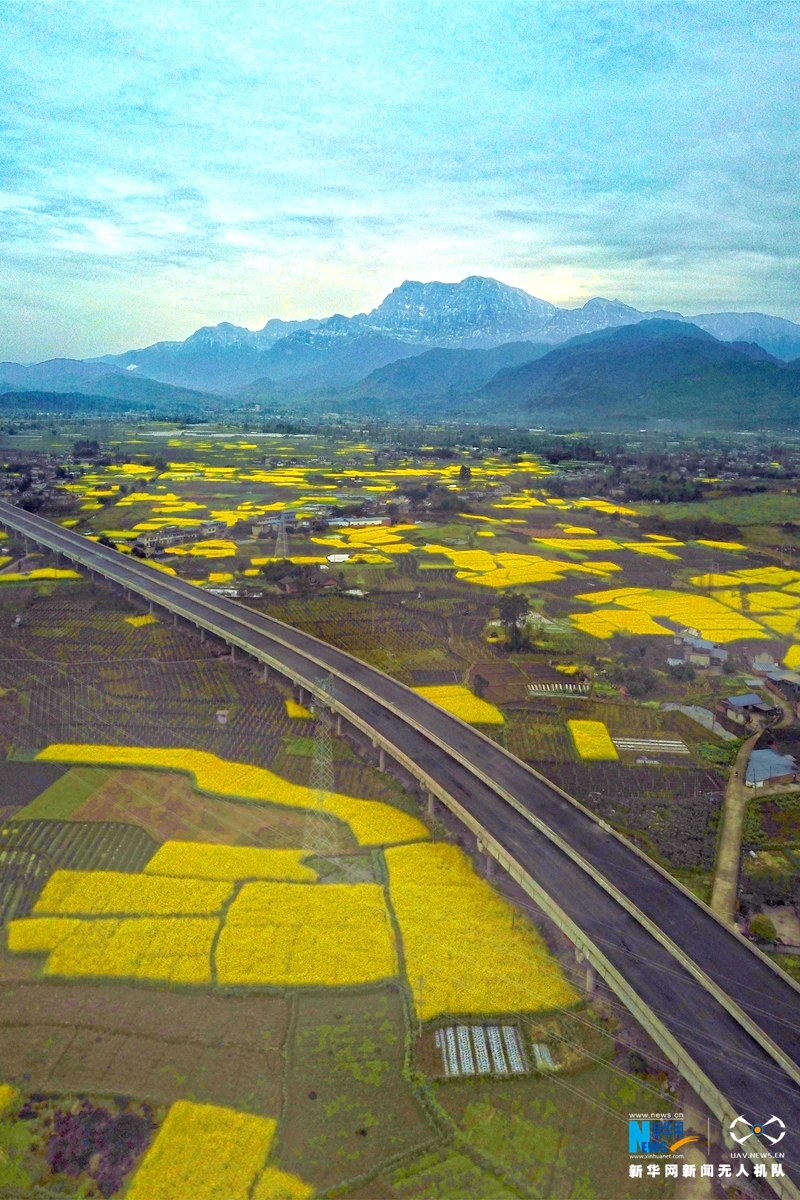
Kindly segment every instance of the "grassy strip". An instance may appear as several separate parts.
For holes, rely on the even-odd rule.
[[[15,815],[15,819],[69,819],[77,809],[116,774],[116,769],[89,767],[77,767],[71,769]]]

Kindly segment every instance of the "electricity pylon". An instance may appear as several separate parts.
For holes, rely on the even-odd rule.
[[[286,518],[285,511],[282,511],[280,515],[275,547],[275,556],[277,560],[288,559],[288,546],[287,537]]]
[[[314,748],[311,768],[310,787],[314,794],[314,808],[310,809],[306,818],[303,843],[304,848],[319,856],[329,856],[336,851],[338,843],[338,829],[335,821],[326,809],[326,797],[334,791],[335,781],[334,776],[332,731],[333,675],[317,682],[313,692],[315,711]]]

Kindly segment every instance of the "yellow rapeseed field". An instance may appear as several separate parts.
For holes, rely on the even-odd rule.
[[[476,875],[467,857],[455,845],[441,843],[393,847],[386,851],[391,900],[401,931],[407,973],[419,1018],[429,1019],[446,1014],[492,1014],[549,1010],[575,1003],[578,998],[536,929],[493,890],[489,884]]]
[[[272,1119],[217,1106],[181,1100],[174,1103],[126,1193],[127,1200],[248,1200],[254,1182],[267,1157],[275,1132],[276,1122]]]
[[[0,583],[17,582],[29,580],[52,580],[79,579],[83,577],[77,572],[70,569],[44,568],[37,568],[25,573],[12,572],[3,574],[0,578]]]
[[[605,724],[601,721],[589,720],[568,720],[567,724],[580,758],[588,760],[617,760],[619,756]]]
[[[2,1116],[10,1110],[16,1103],[20,1095],[18,1088],[6,1083],[0,1083],[0,1116]]]
[[[462,685],[437,685],[417,687],[414,691],[468,723],[501,725],[505,722],[502,712],[494,705],[478,697],[468,688]]]
[[[281,1170],[273,1164],[269,1164],[264,1170],[258,1180],[252,1195],[252,1200],[309,1200],[316,1189],[297,1176]]]
[[[12,921],[9,926],[8,945],[11,951],[50,953],[44,970],[45,975],[72,978],[127,978],[153,982],[199,985],[208,985],[211,980],[210,958],[213,941],[219,925],[219,918],[97,918],[68,921],[35,916]]]
[[[533,583],[551,582],[561,580],[566,572],[575,572],[593,575],[604,574],[621,569],[616,564],[607,562],[593,563],[562,562],[529,555],[514,553],[500,553],[494,554],[482,549],[458,550],[443,545],[429,544],[421,548],[427,552],[447,557],[457,569],[456,577],[472,583],[499,589]]]
[[[592,551],[598,550],[611,551],[619,549],[619,543],[611,538],[590,537],[559,537],[535,538],[533,542],[555,549],[563,550]]]
[[[106,871],[56,870],[48,881],[34,907],[34,913],[53,916],[97,915],[209,916],[219,912],[232,894],[233,888],[229,883],[200,879],[184,879]]]
[[[800,618],[800,610],[795,609],[792,613],[762,616],[760,619],[762,624],[776,633],[781,637],[786,638],[795,636],[798,631],[798,621]]]
[[[13,952],[22,953],[48,953],[61,942],[74,934],[81,924],[80,918],[37,917],[11,920],[8,929],[8,949]]]
[[[300,862],[306,851],[291,849],[275,849],[177,841],[165,842],[143,869],[147,874],[233,881],[258,878],[316,883],[318,877],[316,871]]]
[[[216,950],[217,979],[221,985],[351,986],[395,976],[398,969],[393,933],[381,886],[374,884],[307,885],[291,883],[245,883],[228,911]]]
[[[221,759],[212,753],[183,748],[148,748],[66,743],[50,745],[36,756],[39,760],[138,767],[148,766],[168,770],[182,770],[191,774],[202,791],[302,808],[316,808],[317,794],[307,787],[291,783],[266,769]],[[349,825],[360,845],[381,845],[426,838],[430,835],[424,824],[414,817],[382,802],[359,799],[331,792],[325,799],[325,810]]]
[[[701,636],[717,642],[728,642],[744,638],[764,638],[768,636],[760,624],[710,597],[680,591],[632,587],[580,594],[576,598],[596,605],[615,604],[617,612],[621,609],[670,619],[681,626],[697,629]],[[597,615],[606,619],[616,610],[600,609]],[[572,617],[573,622],[588,632],[593,632],[577,619],[584,614]]]
[[[313,715],[308,708],[298,703],[292,699],[289,698],[284,701],[287,714],[291,719],[313,719]]]
[[[796,670],[800,665],[800,645],[794,645],[789,647],[783,659],[783,665],[792,670]]]
[[[672,636],[672,631],[658,624],[646,613],[612,609],[604,609],[599,612],[573,614],[570,619],[575,628],[595,637],[609,639],[617,632],[635,635],[649,635]]]

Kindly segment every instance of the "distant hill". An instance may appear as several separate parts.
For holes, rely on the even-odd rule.
[[[62,359],[27,366],[11,363],[0,363],[0,392],[33,395],[65,394],[100,397],[119,402],[112,407],[112,411],[119,411],[121,405],[132,410],[202,411],[220,407],[220,398],[188,389],[175,387],[145,378],[132,376],[127,372],[102,364]]]
[[[722,313],[698,315],[688,319],[721,341],[756,343],[781,360],[790,361],[800,356],[800,326],[791,321],[758,313],[726,312]]]
[[[261,330],[253,331],[226,322],[201,328],[184,341],[163,341],[142,349],[129,351],[118,355],[106,355],[91,362],[105,364],[163,382],[207,391],[232,392],[267,372],[266,354],[276,342],[292,334],[316,327],[320,322],[315,320],[291,321],[272,319]]]
[[[406,343],[375,332],[365,331],[355,337],[337,327],[334,319],[328,328],[303,331],[279,341],[265,356],[266,375],[274,381],[291,384],[293,389],[302,391],[322,387],[345,387],[365,377],[377,368],[424,352],[428,348],[423,344]]]
[[[411,412],[429,408],[432,402],[439,407],[457,404],[501,370],[529,362],[549,352],[550,346],[528,342],[511,342],[488,350],[473,350],[436,348],[410,358],[405,358],[376,370],[353,386],[338,393],[335,405],[341,409],[355,403],[359,408],[376,402],[385,411],[401,403]]]
[[[656,319],[577,338],[526,365],[501,372],[478,390],[461,412],[488,420],[523,419],[541,424],[586,428],[611,428],[662,422],[677,425],[711,428],[756,428],[800,425],[800,371],[796,363],[785,364],[753,344],[722,342],[690,323]]]

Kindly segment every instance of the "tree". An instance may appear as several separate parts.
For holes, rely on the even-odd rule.
[[[471,468],[465,464],[462,464],[459,471],[459,484],[464,487],[470,483],[472,476]]]
[[[522,649],[526,642],[521,628],[530,611],[530,607],[527,597],[522,594],[510,592],[506,592],[501,598],[499,606],[501,621],[507,632],[509,650],[514,651]]]
[[[518,624],[530,611],[529,601],[525,595],[506,591],[500,599],[500,619],[507,628]]]

